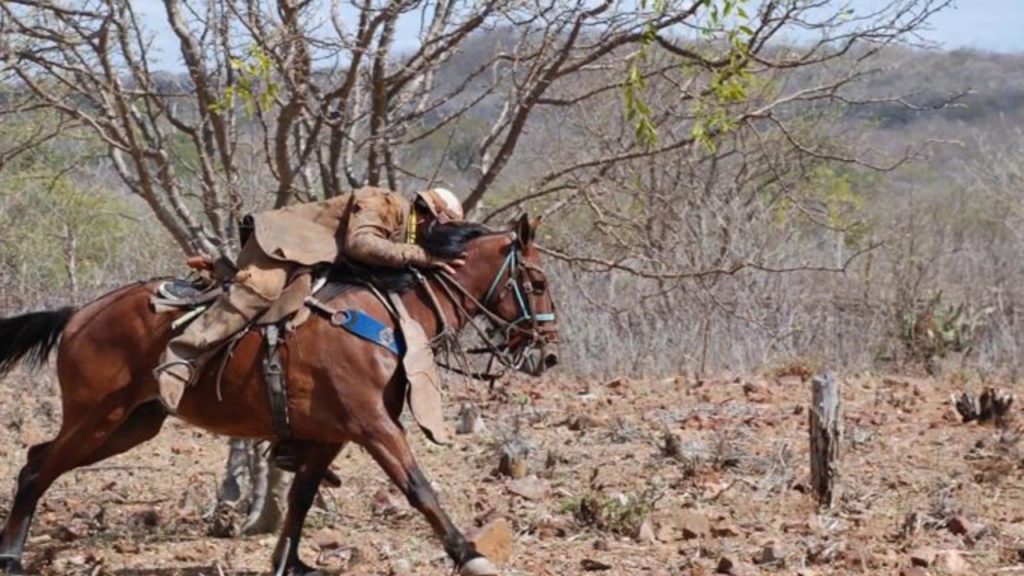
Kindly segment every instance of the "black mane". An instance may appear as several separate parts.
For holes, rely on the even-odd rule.
[[[453,258],[463,254],[472,240],[495,233],[491,229],[481,224],[464,222],[441,224],[434,220],[424,231],[419,242],[430,254],[443,258]],[[403,292],[415,286],[417,280],[411,270],[364,266],[347,262],[333,265],[327,279],[331,283],[354,284],[368,282],[385,292]]]

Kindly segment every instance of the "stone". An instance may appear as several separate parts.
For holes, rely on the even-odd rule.
[[[606,563],[591,559],[587,558],[582,560],[581,561],[581,567],[586,571],[604,571],[609,570],[613,567]]]
[[[395,500],[386,488],[380,488],[373,496],[371,502],[371,511],[373,516],[386,516],[397,511],[398,506]]]
[[[961,553],[955,550],[944,550],[937,553],[934,562],[934,566],[944,573],[951,575],[966,574],[971,572],[970,566]]]
[[[771,390],[762,382],[747,381],[743,383],[742,388],[744,395],[753,402],[766,402],[772,398]]]
[[[514,534],[508,521],[503,518],[497,518],[475,531],[470,540],[474,545],[478,552],[497,565],[504,565],[511,556],[514,539]]]
[[[973,524],[961,516],[956,516],[948,519],[946,526],[950,532],[956,535],[967,535],[973,531]]]
[[[696,513],[687,511],[678,515],[676,521],[678,527],[681,532],[684,539],[692,539],[705,537],[710,534],[710,524],[706,516]]]
[[[658,541],[665,543],[670,543],[680,539],[680,535],[678,529],[674,526],[668,523],[662,523],[658,525],[655,536]]]
[[[843,563],[847,569],[863,572],[868,569],[877,569],[884,563],[878,556],[864,549],[855,549],[853,550],[846,550],[843,554]]]
[[[728,521],[724,520],[720,520],[711,526],[711,534],[716,537],[721,538],[728,538],[741,536],[742,533],[735,525]]]
[[[456,433],[462,435],[482,433],[487,430],[481,415],[474,405],[466,403],[462,405],[459,415],[459,422],[456,427]]]
[[[534,501],[542,500],[548,496],[551,488],[547,482],[532,475],[523,478],[511,480],[506,483],[506,489],[511,493],[527,500]]]
[[[900,576],[928,576],[927,571],[920,567],[913,566],[911,567],[903,568],[900,572]]]
[[[341,548],[344,544],[343,535],[337,531],[325,528],[317,531],[312,535],[312,540],[316,549],[322,551],[333,550]]]
[[[391,576],[408,576],[413,574],[412,563],[405,558],[396,560],[392,563],[390,572]]]
[[[653,525],[649,518],[643,521],[637,531],[636,540],[641,543],[649,544],[657,542],[657,539]]]
[[[576,431],[583,431],[602,427],[606,425],[605,421],[601,418],[593,415],[584,413],[569,418],[568,423],[569,430]]]
[[[761,548],[752,558],[753,562],[760,565],[767,564],[781,564],[785,559],[788,554],[786,550],[774,543],[769,543]]]
[[[528,473],[528,450],[521,446],[516,444],[506,444],[502,449],[501,457],[499,461],[498,472],[503,475],[515,479],[524,478]]]
[[[722,556],[719,560],[716,569],[716,573],[722,574],[726,574],[730,576],[756,576],[759,572],[756,567],[742,562],[730,556]]]
[[[914,566],[926,568],[932,565],[936,556],[936,551],[928,548],[923,548],[912,551],[910,555],[910,559],[912,566]]]

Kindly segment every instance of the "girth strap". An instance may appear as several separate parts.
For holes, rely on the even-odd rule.
[[[263,363],[264,374],[267,386],[273,428],[279,439],[285,440],[291,437],[285,376],[279,353],[280,335],[280,327],[274,323],[264,327],[266,345],[265,356]]]

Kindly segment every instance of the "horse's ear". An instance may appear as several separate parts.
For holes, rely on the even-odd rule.
[[[534,239],[534,227],[531,223],[528,215],[523,214],[519,219],[516,225],[516,229],[517,239],[524,248],[530,245]]]

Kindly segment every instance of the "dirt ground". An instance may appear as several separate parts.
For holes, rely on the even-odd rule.
[[[452,422],[463,402],[478,405],[487,430],[458,436],[450,449],[428,445],[419,432],[410,432],[416,454],[454,520],[466,529],[505,519],[514,533],[504,575],[640,574],[659,575],[742,574],[1024,574],[1024,440],[1012,430],[961,423],[950,403],[950,394],[964,387],[951,381],[897,376],[841,374],[846,428],[839,501],[830,512],[817,512],[808,488],[807,407],[811,386],[798,376],[758,375],[701,379],[682,377],[651,381],[514,380],[493,391],[455,381],[448,397]],[[214,499],[227,448],[224,440],[171,420],[157,439],[130,453],[65,475],[47,494],[37,514],[26,557],[30,571],[41,574],[140,575],[268,574],[274,536],[227,539],[209,537],[205,515]],[[302,557],[331,575],[450,574],[452,567],[421,517],[404,502],[369,457],[360,448],[348,447],[333,465],[344,486],[323,492],[323,505],[314,509],[307,524]],[[13,376],[0,383],[0,473],[11,488],[28,445],[49,439],[59,422],[59,399],[51,376]],[[513,481],[497,474],[500,453],[528,449],[526,478]],[[1,489],[0,510],[9,511],[11,490]],[[1001,384],[1021,396],[1020,384]]]

